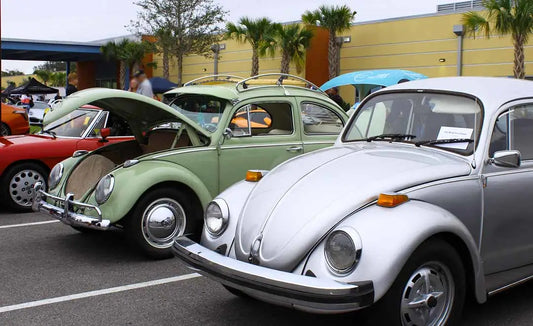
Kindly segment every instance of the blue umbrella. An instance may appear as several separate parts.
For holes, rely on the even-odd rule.
[[[154,78],[150,78],[151,86],[152,84],[152,89],[154,94],[159,94],[164,93],[172,89],[177,87],[178,85],[164,78],[160,77],[152,77]]]
[[[381,69],[379,70],[367,70],[348,73],[338,76],[330,80],[321,86],[320,89],[325,90],[335,87],[350,85],[354,86],[358,91],[359,96],[365,95],[373,88],[380,86],[385,87],[397,84],[401,81],[408,81],[427,78],[427,76],[414,72],[406,70],[386,69]]]

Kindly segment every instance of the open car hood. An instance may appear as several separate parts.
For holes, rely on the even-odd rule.
[[[96,106],[112,113],[127,121],[137,139],[141,139],[143,131],[146,131],[150,128],[164,123],[176,121],[177,118],[187,124],[206,137],[210,137],[210,134],[193,121],[169,106],[153,99],[139,94],[118,90],[102,88],[92,88],[77,92],[69,96],[55,106],[53,110],[45,115],[43,123],[45,126],[62,117],[85,105],[91,105]]]

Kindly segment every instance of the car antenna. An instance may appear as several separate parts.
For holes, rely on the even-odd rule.
[[[477,145],[477,118],[478,114],[476,112],[474,115],[474,132],[473,153],[472,160],[471,164],[472,168],[476,169],[476,156],[475,156]],[[478,100],[476,97],[475,101],[475,105],[476,104],[478,108],[481,108],[480,103],[479,105]]]

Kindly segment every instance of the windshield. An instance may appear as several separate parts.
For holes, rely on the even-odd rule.
[[[170,106],[194,121],[200,126],[211,133],[216,131],[218,127],[218,124],[223,113],[226,105],[225,101],[211,96],[201,95],[180,95],[170,103]]]
[[[344,135],[343,141],[374,140],[390,140],[414,143],[418,145],[436,146],[444,149],[453,151],[463,155],[471,155],[474,149],[473,138],[478,137],[481,127],[481,106],[473,99],[462,96],[448,94],[422,93],[393,93],[376,96],[367,102],[357,111],[356,116],[351,122]]]
[[[57,136],[70,137],[79,137],[83,136],[86,131],[90,126],[100,111],[97,110],[85,109],[78,109],[47,125],[43,132],[52,133]]]

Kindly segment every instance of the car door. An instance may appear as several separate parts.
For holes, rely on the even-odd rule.
[[[305,153],[310,152],[322,148],[333,145],[344,126],[346,118],[325,104],[316,101],[304,100],[299,101],[300,115],[300,119],[302,134],[302,139]]]
[[[493,130],[488,153],[487,164],[483,168],[484,188],[484,213],[482,242],[481,246],[485,269],[487,274],[503,271],[533,263],[533,216],[530,203],[533,197],[533,102],[523,102],[510,106],[501,112],[493,126]],[[504,167],[498,166],[491,162],[490,158],[494,157],[494,153],[507,150],[518,150],[521,154],[521,165],[517,167]]]
[[[274,100],[250,101],[244,102],[235,108],[227,127],[231,132],[231,139],[225,139],[219,150],[220,191],[240,180],[244,179],[247,170],[254,169],[269,170],[284,161],[303,153],[303,148],[300,136],[299,124],[295,122],[298,117],[296,113],[294,98],[287,98],[283,100]]]
[[[133,136],[130,128],[124,120],[112,115],[106,111],[102,111],[96,121],[83,138],[78,141],[77,146],[77,150],[87,150],[91,151],[99,148],[103,146],[128,140],[132,140]],[[99,131],[104,128],[111,128],[111,135],[106,138],[107,142],[103,142]]]

